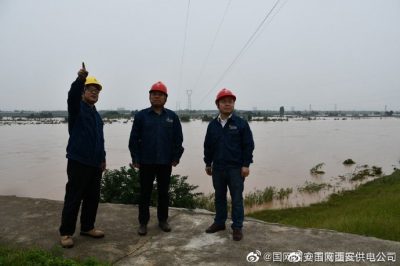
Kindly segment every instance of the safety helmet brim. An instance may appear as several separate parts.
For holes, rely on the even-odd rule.
[[[95,86],[100,90],[102,90],[102,86],[95,77],[92,76],[88,76],[86,79],[85,83],[85,87],[90,85],[94,85]]]

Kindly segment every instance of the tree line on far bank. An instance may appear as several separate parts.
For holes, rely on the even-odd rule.
[[[296,117],[310,118],[311,117],[400,117],[400,112],[388,111],[383,112],[381,111],[313,111],[315,110],[307,111],[293,111],[295,110],[288,111],[282,106],[277,110],[255,110],[251,111],[245,110],[236,110],[236,113],[243,118],[249,121],[255,120],[260,121],[268,121],[279,118]],[[15,119],[20,118],[34,119],[57,118],[67,118],[68,114],[66,110],[58,111],[25,111],[21,110],[9,111],[0,111],[0,119],[7,118]],[[195,120],[199,119],[203,121],[209,121],[217,116],[217,110],[177,110],[176,112],[179,116],[182,122],[188,122],[193,119]],[[100,110],[99,112],[103,119],[109,120],[114,119],[131,119],[140,110],[121,110]]]

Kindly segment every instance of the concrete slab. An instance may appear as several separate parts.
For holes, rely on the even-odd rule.
[[[343,265],[399,265],[400,242],[396,242],[320,229],[306,229],[267,223],[253,219],[246,219],[244,226],[244,240],[237,242],[232,240],[230,229],[213,234],[207,234],[203,231],[213,222],[213,214],[206,211],[195,211],[171,208],[169,221],[173,231],[167,234],[157,227],[156,209],[152,209],[148,235],[140,238],[137,234],[137,206],[114,204],[100,204],[96,226],[106,231],[106,237],[102,239],[93,239],[76,235],[74,239],[75,247],[71,249],[61,249],[64,256],[74,258],[94,257],[100,260],[110,262],[115,265],[243,265],[291,265],[295,263],[287,261],[287,255],[292,260],[299,258],[310,262],[301,262],[300,265],[333,265],[329,258],[339,259],[343,256]],[[0,196],[0,244],[23,247],[40,247],[48,250],[59,246],[58,230],[63,202],[43,199],[37,199],[8,196]],[[257,262],[249,263],[247,259],[258,260]],[[352,257],[355,261],[349,261]],[[374,255],[375,261],[371,260]],[[77,227],[79,233],[79,223]]]

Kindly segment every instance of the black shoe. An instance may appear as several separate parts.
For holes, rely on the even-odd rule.
[[[208,233],[214,233],[219,231],[224,230],[226,229],[225,224],[221,225],[219,225],[215,223],[214,223],[208,228],[207,228],[205,232]]]
[[[233,230],[232,237],[233,235],[233,240],[236,241],[240,241],[243,237],[242,229],[238,228],[234,228]]]
[[[138,230],[138,234],[141,236],[143,236],[147,234],[147,225],[145,224],[141,224]]]
[[[169,222],[159,222],[159,227],[160,227],[162,231],[166,232],[170,232],[171,230],[171,228],[169,224],[167,223]]]

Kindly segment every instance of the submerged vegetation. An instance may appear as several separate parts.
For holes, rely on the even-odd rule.
[[[179,117],[181,122],[190,122],[191,120],[190,116],[188,115],[182,115]]]
[[[400,112],[386,111],[388,112],[364,111],[339,111],[335,112],[319,111],[292,111],[279,108],[279,110],[255,110],[251,111],[245,110],[235,110],[236,114],[250,122],[251,121],[277,122],[299,120],[303,121],[324,120],[331,119],[336,120],[363,119],[389,117],[400,119]],[[55,124],[68,123],[68,115],[67,110],[41,111],[18,110],[10,111],[0,110],[0,126],[7,125]],[[115,110],[98,110],[105,124],[120,123],[126,123],[130,122],[139,110],[128,110],[123,108],[119,108]],[[210,121],[217,116],[218,112],[214,109],[210,110],[186,110],[175,110],[182,122],[187,122],[196,120],[200,120],[206,122]]]
[[[101,182],[101,194],[100,198],[101,202],[125,204],[138,204],[140,191],[139,179],[139,175],[136,169],[125,167],[119,169],[111,170],[106,170]],[[215,202],[215,194],[213,193],[206,195],[195,191],[199,186],[191,185],[187,182],[187,176],[172,175],[170,185],[170,206],[192,209],[197,208],[205,209],[211,211],[215,211],[214,200]],[[244,194],[244,204],[245,208],[249,208],[271,202],[274,200],[283,200],[288,198],[293,191],[293,188],[281,188],[278,190],[274,187],[267,187],[263,190],[258,190]],[[154,186],[153,192],[151,198],[151,205],[156,207],[157,201],[157,186]],[[231,205],[230,199],[228,199],[228,205]]]
[[[368,165],[364,165],[360,167],[364,169],[357,170],[360,169],[356,167],[355,171],[350,179],[350,181],[358,181],[363,180],[368,177],[372,177],[381,176],[383,172],[381,167],[373,166],[372,168],[368,168]]]
[[[275,196],[275,199],[281,200],[288,199],[289,195],[293,192],[293,189],[291,188],[282,188],[278,191],[277,192]]]
[[[320,191],[324,189],[331,188],[332,186],[332,185],[325,183],[318,183],[307,181],[306,181],[304,186],[299,187],[298,190],[300,192],[315,193]]]
[[[138,170],[127,167],[121,167],[120,169],[112,170],[106,170],[101,182],[101,202],[129,204],[137,204],[139,200],[139,195],[140,191]],[[215,193],[205,194],[199,192],[195,192],[198,186],[187,183],[188,176],[172,175],[170,186],[170,206],[192,209],[198,208],[211,211],[215,211]],[[243,198],[245,210],[249,210],[254,208],[263,206],[276,200],[279,201],[288,200],[290,195],[293,193],[293,188],[284,188],[266,187],[262,190],[258,189],[244,194]],[[369,177],[378,177],[382,175],[382,168],[374,166],[362,165],[355,168],[354,172],[346,176],[339,176],[340,180],[335,186],[334,192],[344,182],[362,181]],[[306,181],[303,185],[297,188],[297,192],[312,194],[331,189],[334,185],[324,182]],[[321,169],[324,163],[319,163],[310,170],[311,175],[319,175],[325,173]],[[156,207],[157,201],[157,186],[154,186],[153,192],[151,198],[151,205]],[[231,202],[228,196],[228,209],[230,209]]]
[[[325,163],[320,163],[318,164],[312,168],[310,169],[310,173],[313,175],[320,175],[325,174],[325,172],[321,170],[321,169],[324,164]]]
[[[356,163],[350,158],[351,159],[347,159],[342,163],[345,165],[352,165]]]

